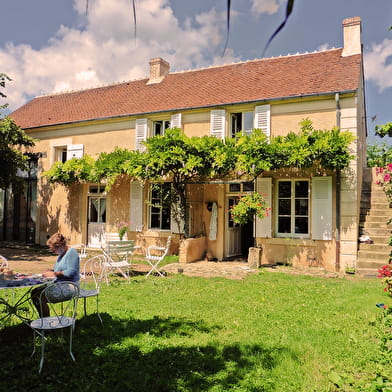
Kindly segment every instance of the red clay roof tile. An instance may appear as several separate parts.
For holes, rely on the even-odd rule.
[[[131,115],[143,116],[147,113],[165,111],[179,111],[192,108],[216,106],[253,101],[265,101],[283,98],[357,90],[360,84],[361,70],[361,55],[341,57],[341,48],[321,52],[257,60],[183,72],[170,73],[159,83],[147,85],[148,79],[138,80],[86,90],[36,97],[12,113],[11,117],[24,129],[60,124]]]

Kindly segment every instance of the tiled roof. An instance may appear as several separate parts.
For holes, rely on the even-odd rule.
[[[361,55],[341,57],[342,49],[333,49],[322,52],[256,60],[189,71],[169,73],[161,83],[147,84],[148,79],[138,80],[96,88],[38,97],[33,99],[11,114],[19,126],[25,129],[51,125],[130,115],[142,116],[146,113],[165,111],[179,111],[191,108],[208,107],[244,102],[265,100],[357,90],[360,84],[361,68]]]

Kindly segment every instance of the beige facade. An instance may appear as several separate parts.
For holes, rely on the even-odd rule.
[[[251,230],[253,244],[263,247],[262,263],[288,263],[301,266],[309,265],[334,270],[353,263],[357,253],[359,191],[357,175],[364,163],[359,152],[346,173],[341,173],[340,208],[340,254],[339,261],[341,265],[337,265],[337,229],[330,240],[312,240],[312,228],[304,238],[276,237],[276,220],[274,216],[276,201],[272,194],[272,219],[271,238],[259,237]],[[72,243],[82,243],[89,244],[89,200],[96,195],[89,189],[96,184],[85,184],[75,185],[68,189],[62,186],[49,185],[43,178],[39,185],[39,195],[38,202],[40,206],[37,223],[36,241],[43,244],[49,235],[58,230],[67,235]],[[62,146],[73,145],[82,145],[84,153],[96,158],[101,152],[110,152],[116,147],[135,149],[135,118],[127,118],[114,122],[96,121],[92,124],[66,127],[62,126],[57,129],[43,130],[28,133],[39,140],[35,147],[35,151],[46,151],[46,157],[40,159],[40,172],[48,170],[56,159],[55,150]],[[188,200],[190,211],[190,234],[195,237],[206,236],[204,253],[220,261],[231,256],[227,247],[228,235],[228,200],[232,194],[227,189],[227,183],[189,185]],[[270,130],[271,136],[283,135],[290,131],[297,131],[301,120],[308,118],[312,120],[315,128],[330,129],[337,125],[336,96],[330,96],[323,99],[275,102],[271,105]],[[132,221],[132,202],[129,179],[124,177],[113,186],[109,192],[99,195],[106,200],[104,232],[116,231],[115,223],[121,221]],[[182,128],[188,136],[201,136],[210,134],[210,117],[211,109],[185,112],[182,117]],[[143,226],[140,230],[127,233],[129,237],[144,247],[161,240],[169,235],[170,231],[150,229],[148,225],[149,219],[149,206],[144,202],[143,211]],[[357,124],[357,111],[354,96],[340,96],[341,127],[354,133],[359,138],[353,145],[353,149],[357,148],[360,137]],[[295,170],[277,173],[265,173],[264,177],[270,177],[275,188],[279,179],[295,178],[310,179],[318,174],[311,171],[303,172]],[[218,206],[216,239],[209,240],[211,213],[206,206],[214,201]],[[333,184],[332,225],[336,227],[336,175],[332,172]],[[161,118],[170,118],[170,114],[163,116],[151,116],[147,122],[148,135],[152,134],[153,122]],[[230,108],[231,113],[251,111],[257,105],[247,105]],[[149,189],[147,185],[143,190],[143,200],[149,201]],[[230,128],[230,112],[228,111],[225,128],[228,136]],[[177,239],[172,248],[172,252],[178,252],[179,244]],[[238,248],[238,256],[244,253],[242,248]]]

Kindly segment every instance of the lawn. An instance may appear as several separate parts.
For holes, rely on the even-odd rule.
[[[374,305],[379,302],[392,303],[383,291],[380,279],[329,279],[285,274],[265,271],[238,281],[216,278],[194,278],[181,275],[147,279],[139,276],[133,279],[131,285],[115,281],[110,287],[104,286],[101,293],[100,307],[104,323],[102,327],[94,311],[95,300],[90,302],[87,317],[82,317],[82,306],[76,329],[74,347],[76,362],[72,361],[64,348],[49,336],[45,364],[41,375],[37,375],[39,356],[30,357],[32,346],[32,332],[24,325],[15,325],[0,330],[1,391],[116,391],[170,392],[175,391],[266,391],[270,392],[331,391],[392,391],[387,385],[392,379],[391,347],[387,346],[387,327],[381,325],[380,316],[383,312]],[[384,347],[379,344],[384,337]]]

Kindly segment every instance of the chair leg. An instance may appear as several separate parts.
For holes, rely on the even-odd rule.
[[[44,361],[45,347],[45,340],[44,331],[42,331],[41,340],[41,356],[39,370],[39,374],[41,373]]]
[[[97,296],[96,299],[96,311],[98,316],[101,323],[102,325],[103,323],[103,321],[100,314],[99,309],[99,302],[98,304],[99,298],[98,300],[99,296]]]
[[[82,298],[84,299],[84,315],[86,318],[86,297]]]
[[[34,356],[34,355],[36,351],[36,340],[37,336],[35,335],[37,335],[35,330],[33,330],[33,351],[31,355],[31,357]]]
[[[73,331],[75,324],[75,322],[70,328],[70,333],[69,348],[69,352],[71,357],[74,362],[75,360],[75,358],[72,352],[72,345],[73,335]]]

